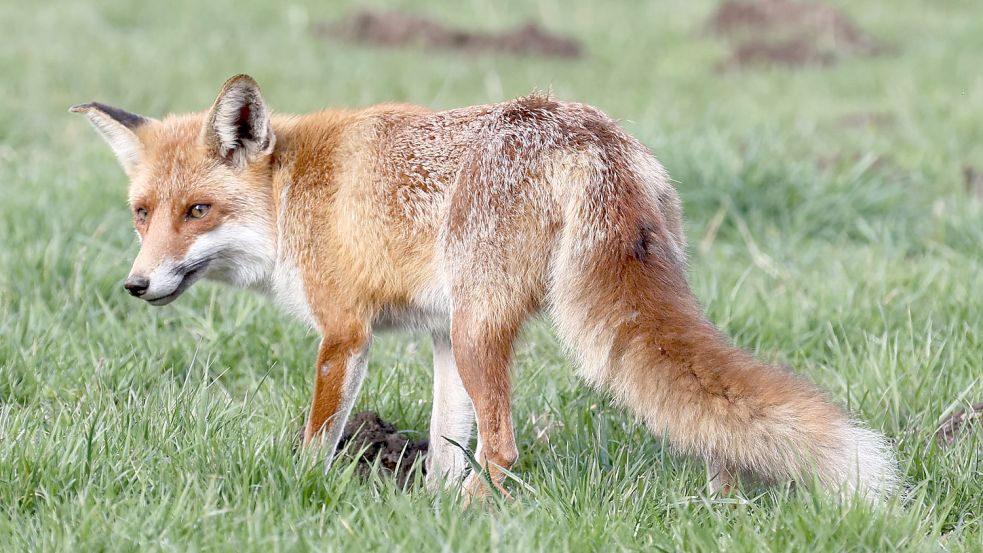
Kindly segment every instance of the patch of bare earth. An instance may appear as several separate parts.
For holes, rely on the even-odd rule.
[[[965,166],[963,169],[964,181],[967,193],[971,196],[983,201],[983,170],[980,170],[973,166]]]
[[[356,456],[361,473],[367,474],[377,459],[381,468],[395,476],[397,482],[402,488],[414,477],[416,463],[420,463],[421,474],[424,467],[423,463],[428,449],[428,440],[411,441],[391,424],[381,419],[377,413],[370,411],[365,411],[351,416],[339,441],[338,450],[346,449],[348,455]]]
[[[399,11],[384,11],[365,9],[333,22],[321,23],[315,27],[315,32],[321,37],[353,43],[390,47],[410,47],[461,52],[470,54],[487,53],[499,53],[517,56],[532,56],[575,59],[583,56],[583,46],[576,39],[551,33],[535,22],[530,21],[513,29],[497,33],[473,31],[450,27],[430,18]]]
[[[846,15],[835,8],[819,2],[790,0],[728,0],[720,5],[709,21],[710,31],[728,40],[731,45],[731,56],[721,64],[721,69],[733,69],[759,65],[777,65],[793,67],[830,65],[848,57],[878,55],[888,49],[862,30]]]

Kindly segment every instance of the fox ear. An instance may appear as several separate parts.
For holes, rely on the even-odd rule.
[[[84,113],[92,124],[100,133],[110,146],[126,172],[131,173],[136,167],[142,147],[140,141],[135,132],[137,128],[150,123],[154,120],[97,102],[92,102],[71,107],[70,112]]]
[[[203,130],[202,139],[207,148],[216,156],[240,168],[253,161],[272,152],[275,142],[275,138],[270,121],[270,114],[256,81],[248,75],[236,75],[226,82],[209,112]]]

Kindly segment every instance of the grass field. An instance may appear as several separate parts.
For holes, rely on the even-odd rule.
[[[941,417],[983,397],[983,205],[964,182],[964,167],[983,168],[983,7],[977,0],[838,2],[862,27],[894,48],[884,56],[849,59],[827,68],[718,70],[728,45],[705,32],[713,1],[623,2],[402,2],[398,4],[471,29],[499,29],[531,17],[584,40],[587,58],[567,61],[354,47],[313,37],[311,25],[349,13],[353,2],[156,2],[137,8],[133,2],[0,2],[0,364],[0,551],[383,551],[852,550],[983,551],[983,432],[968,432],[944,449],[931,439]],[[746,503],[709,500],[701,464],[670,455],[659,439],[579,381],[544,321],[530,326],[515,363],[515,424],[521,455],[515,471],[526,483],[510,485],[517,500],[462,512],[452,497],[431,497],[421,486],[401,491],[385,474],[362,479],[344,462],[323,476],[318,452],[293,452],[309,398],[317,338],[257,296],[202,283],[172,306],[156,309],[128,297],[120,287],[137,249],[125,203],[126,180],[109,150],[83,118],[66,112],[72,104],[96,99],[150,115],[207,108],[224,79],[241,71],[257,77],[273,109],[284,112],[405,100],[440,108],[497,101],[541,90],[601,107],[650,147],[671,172],[686,205],[693,286],[712,319],[740,344],[813,380],[896,443],[910,496],[875,511],[780,487],[745,489]],[[374,409],[400,427],[426,434],[430,410],[430,345],[423,335],[379,336],[357,409]]]

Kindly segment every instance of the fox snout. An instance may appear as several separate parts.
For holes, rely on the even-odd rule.
[[[141,243],[141,248],[123,285],[128,293],[155,306],[165,305],[175,300],[201,278],[210,278],[241,286],[252,286],[265,281],[270,273],[274,254],[271,236],[265,227],[251,227],[231,222],[219,226],[192,239],[183,251],[172,246],[176,239],[173,234],[160,232],[168,228],[163,225],[145,234]]]
[[[208,260],[201,260],[193,262],[175,262],[166,257],[151,270],[135,266],[122,286],[133,296],[144,300],[153,305],[159,306],[171,303],[193,284],[203,276],[210,264]]]
[[[124,287],[132,296],[141,297],[147,290],[149,288],[150,282],[149,278],[143,275],[130,275],[124,283]]]

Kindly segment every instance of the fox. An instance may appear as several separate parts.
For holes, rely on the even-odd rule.
[[[816,386],[785,368],[765,363],[735,345],[707,319],[689,286],[681,201],[666,171],[647,148],[596,107],[537,94],[499,103],[439,111],[396,103],[295,115],[273,113],[254,78],[243,74],[228,79],[207,111],[155,119],[96,102],[75,105],[70,111],[84,114],[109,145],[129,180],[128,201],[141,246],[123,286],[130,294],[157,307],[171,303],[202,278],[260,292],[320,335],[311,401],[301,443],[326,446],[328,467],[364,378],[373,334],[394,328],[429,333],[433,343],[433,399],[425,482],[432,491],[456,486],[471,499],[502,491],[518,456],[511,411],[513,347],[527,319],[546,314],[584,382],[607,393],[677,452],[705,462],[711,494],[733,493],[742,476],[765,482],[817,483],[828,494],[852,494],[876,503],[899,485],[897,462],[888,439],[855,419]],[[460,444],[469,444],[476,426],[475,471]]]

